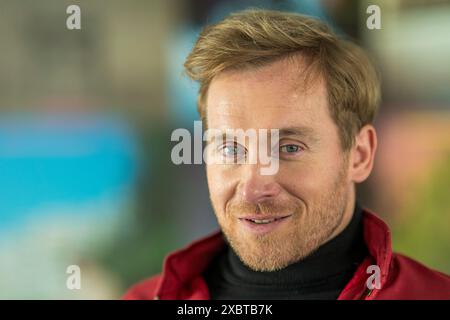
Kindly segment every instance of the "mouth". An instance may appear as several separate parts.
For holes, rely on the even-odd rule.
[[[274,230],[282,224],[286,222],[293,215],[277,216],[264,216],[259,215],[255,216],[249,216],[238,218],[241,223],[247,230],[257,234],[263,234],[268,233]]]

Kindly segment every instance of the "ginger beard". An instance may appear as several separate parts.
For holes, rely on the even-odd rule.
[[[348,191],[344,181],[346,170],[346,160],[343,165],[334,182],[328,190],[324,190],[314,203],[309,202],[306,206],[304,201],[285,192],[276,199],[269,200],[256,204],[233,198],[227,203],[224,214],[219,213],[213,201],[213,206],[220,226],[228,242],[243,263],[255,271],[274,271],[282,269],[293,263],[303,259],[312,253],[328,240],[336,229],[341,225],[348,201]],[[288,221],[271,232],[261,235],[253,234],[245,228],[237,217],[256,213],[280,215],[292,214]]]

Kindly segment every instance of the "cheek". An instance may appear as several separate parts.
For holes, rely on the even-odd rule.
[[[289,194],[306,202],[309,197],[310,197],[312,192],[317,188],[318,181],[315,177],[316,175],[310,166],[294,162],[289,162],[285,163],[280,163],[279,170],[277,174],[277,181]]]
[[[219,210],[221,212],[225,212],[225,207],[227,203],[234,195],[237,183],[235,170],[231,170],[227,169],[224,165],[207,165],[206,169],[207,173],[208,186],[211,200],[215,210]]]
[[[314,201],[315,198],[319,199],[325,194],[329,192],[330,188],[333,188],[341,170],[342,163],[336,158],[329,159],[325,157],[321,158],[317,157],[316,159],[311,158],[304,161],[298,161],[284,162],[280,163],[279,171],[277,175],[277,179],[284,189],[294,196],[306,202]]]

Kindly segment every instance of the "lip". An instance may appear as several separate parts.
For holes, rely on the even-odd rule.
[[[290,216],[293,214],[277,215],[270,215],[257,214],[253,215],[248,215],[240,217],[238,218],[241,219],[259,220],[278,219],[285,218]]]
[[[277,228],[281,225],[287,222],[292,215],[275,216],[273,215],[270,216],[256,215],[247,216],[238,218],[240,223],[249,231],[255,234],[265,234],[271,232]],[[253,219],[260,220],[268,220],[275,219],[275,221],[264,224],[259,224],[249,221]]]

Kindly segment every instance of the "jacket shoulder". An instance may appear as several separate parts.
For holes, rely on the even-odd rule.
[[[161,279],[161,273],[154,276],[139,282],[134,285],[127,290],[123,297],[124,300],[151,300],[155,299],[157,289]]]
[[[384,299],[450,299],[450,276],[435,270],[431,269],[416,261],[402,254],[394,253],[391,267],[389,280],[385,286],[384,291],[382,287],[379,298]]]

